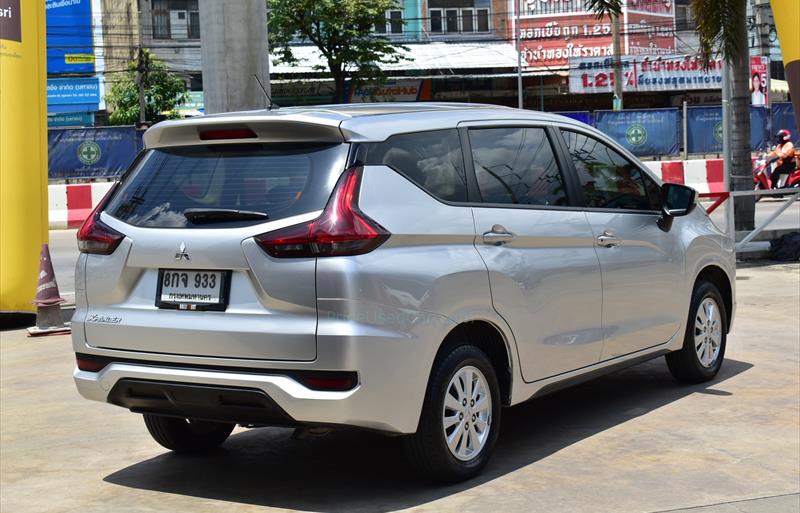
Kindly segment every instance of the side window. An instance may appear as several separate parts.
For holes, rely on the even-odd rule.
[[[484,203],[539,205],[568,205],[564,180],[545,130],[541,128],[490,128],[488,129],[470,129],[469,135],[478,186]]]
[[[641,210],[658,210],[658,186],[637,167],[616,151],[600,141],[576,132],[561,130],[576,169],[587,207]]]
[[[367,144],[366,165],[386,165],[401,173],[434,196],[445,201],[463,202],[467,200],[466,178],[458,130],[452,129],[398,135],[391,137],[384,142]]]

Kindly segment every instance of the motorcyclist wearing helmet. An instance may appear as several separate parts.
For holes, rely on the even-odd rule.
[[[778,186],[782,174],[789,174],[795,170],[795,155],[794,146],[791,140],[791,134],[789,130],[781,129],[775,135],[775,140],[776,146],[768,156],[771,159],[777,159],[777,164],[771,176],[771,180],[774,188]]]

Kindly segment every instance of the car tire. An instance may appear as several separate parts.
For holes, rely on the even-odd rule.
[[[410,463],[423,477],[448,482],[462,481],[478,475],[490,458],[499,431],[501,406],[500,389],[494,369],[485,353],[473,345],[461,345],[438,357],[434,364],[416,433],[404,438],[405,453]],[[448,438],[456,443],[448,444]]]
[[[675,379],[683,383],[700,383],[713,379],[719,371],[723,362],[726,345],[728,320],[722,297],[716,286],[709,281],[699,281],[694,288],[682,349],[665,355],[669,370]]]
[[[210,449],[219,446],[227,439],[235,426],[235,424],[216,422],[192,420],[151,414],[144,414],[144,421],[147,428],[154,440],[164,447],[176,452],[191,453]]]

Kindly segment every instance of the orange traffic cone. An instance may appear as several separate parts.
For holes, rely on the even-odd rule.
[[[33,302],[37,307],[36,327],[28,328],[28,336],[36,336],[69,333],[71,329],[63,320],[60,305],[66,301],[60,297],[49,251],[48,244],[43,244],[40,259],[40,269],[36,297]]]

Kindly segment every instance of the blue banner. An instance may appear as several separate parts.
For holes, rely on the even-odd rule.
[[[688,135],[688,153],[718,153],[722,152],[723,141],[722,130],[722,111],[721,107],[690,107],[688,110],[688,121],[687,125]]]
[[[678,109],[651,109],[649,110],[604,111],[598,111],[595,116],[597,128],[636,155],[675,155],[679,153],[680,146],[681,130]]]
[[[798,134],[798,129],[795,122],[794,111],[792,103],[774,103],[772,106],[772,120],[773,132],[776,132],[781,129],[788,129],[792,134],[792,138],[793,142],[800,141],[800,134]]]
[[[121,175],[134,159],[137,153],[137,135],[134,127],[120,127],[116,128],[74,129],[54,129],[48,131],[48,151],[49,179],[55,179],[101,177],[113,177]]]
[[[80,73],[95,73],[95,57],[93,45],[92,11],[91,0],[47,0],[45,4],[46,8],[46,20],[47,70],[47,74]]]
[[[593,125],[593,117],[591,113],[587,111],[570,111],[566,112],[555,112],[555,113],[578,121],[584,123],[588,125]]]
[[[765,150],[770,143],[769,128],[769,110],[764,107],[760,107],[750,106],[750,137],[751,145],[750,149],[754,151]]]

